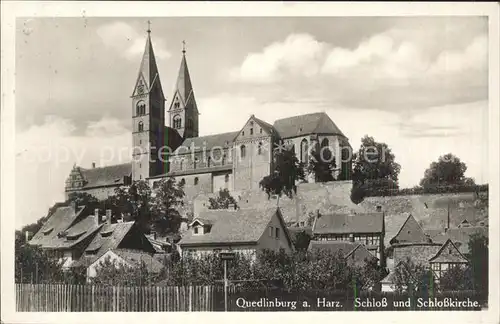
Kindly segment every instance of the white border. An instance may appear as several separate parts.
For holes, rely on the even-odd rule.
[[[340,3],[311,2],[307,3],[231,2],[66,2],[21,2],[1,1],[2,102],[1,121],[1,252],[1,321],[7,323],[67,323],[140,322],[145,323],[171,321],[190,323],[201,320],[205,322],[235,321],[253,323],[260,320],[267,322],[286,321],[325,323],[332,321],[365,323],[370,322],[392,323],[399,322],[495,323],[499,321],[499,235],[499,182],[499,88],[499,7],[497,3],[430,3],[408,2],[374,3],[370,2],[358,3]],[[247,313],[243,316],[239,313],[128,313],[16,313],[13,273],[14,227],[14,191],[15,182],[14,173],[15,97],[15,17],[22,17],[154,17],[177,16],[457,16],[489,16],[489,152],[490,206],[489,210],[490,242],[490,285],[489,310],[480,312],[364,312]]]

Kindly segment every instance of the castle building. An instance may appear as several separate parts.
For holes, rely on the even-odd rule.
[[[103,199],[112,194],[116,187],[126,185],[138,180],[148,180],[151,185],[163,178],[172,177],[185,183],[186,197],[192,197],[201,192],[212,193],[224,188],[234,191],[258,189],[260,180],[271,173],[273,169],[273,151],[285,148],[294,150],[299,160],[307,165],[312,147],[328,147],[337,161],[346,150],[351,148],[347,138],[325,112],[314,113],[280,119],[271,124],[264,121],[253,115],[238,129],[233,132],[204,136],[199,136],[199,113],[188,67],[185,50],[183,47],[181,62],[172,98],[167,105],[160,79],[149,29],[146,44],[131,99],[132,141],[133,147],[132,162],[118,165],[86,169],[75,165],[66,182],[66,196],[73,192],[87,192]],[[340,170],[334,171],[336,176],[341,173],[345,174],[342,178],[349,178],[350,163],[337,164]]]

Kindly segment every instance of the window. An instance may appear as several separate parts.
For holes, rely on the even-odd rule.
[[[250,128],[250,135],[253,135],[253,128]]]
[[[262,144],[260,141],[258,144],[257,154],[260,155],[262,154]]]
[[[173,119],[173,127],[174,129],[178,129],[182,128],[182,117],[181,119],[180,115],[175,115]]]
[[[280,235],[280,230],[281,229],[277,228],[275,230],[275,235],[276,239],[279,239]]]
[[[269,228],[269,237],[273,237],[273,228],[271,225]]]
[[[140,132],[144,131],[144,125],[142,121],[141,120],[138,124],[138,131]]]
[[[307,163],[308,159],[308,141],[305,139],[304,138],[301,142],[300,147],[301,145],[300,159],[302,163]]]
[[[183,177],[180,182],[180,185],[185,185],[185,180]]]
[[[193,161],[193,168],[196,169],[197,168],[198,158],[195,158]]]
[[[141,180],[142,179],[142,175],[139,175],[139,179]]]
[[[222,157],[222,161],[221,165],[224,165],[226,161],[226,156],[224,153]]]
[[[141,145],[142,144],[142,140],[139,140],[139,144]]]
[[[179,163],[179,169],[182,170],[183,168],[183,160],[181,159]]]
[[[141,168],[142,164],[140,162],[139,164],[139,168]]]
[[[194,234],[198,234],[198,229],[199,231],[198,226],[197,226],[193,228]]]
[[[225,177],[224,181],[225,179],[225,183],[228,183],[229,181],[229,174],[226,174]]]
[[[199,179],[200,178],[196,177],[194,179],[194,185],[198,185]]]
[[[329,146],[329,142],[327,138],[324,138],[321,143],[321,148],[327,147]]]
[[[245,132],[243,130],[242,135],[243,136],[245,136]]]
[[[262,128],[260,128],[260,134],[262,134]]]
[[[210,167],[211,165],[211,157],[208,157],[207,160],[207,167]]]
[[[141,115],[145,115],[146,111],[146,106],[145,102],[141,100],[142,101],[137,102],[136,107],[136,115],[141,116]]]
[[[241,158],[244,158],[246,155],[246,149],[245,145],[242,145],[240,148],[240,152]]]

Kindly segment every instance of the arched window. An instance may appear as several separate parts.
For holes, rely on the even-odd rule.
[[[194,185],[198,185],[199,179],[200,178],[196,177],[194,179]]]
[[[258,155],[261,155],[262,153],[262,142],[260,142],[258,143],[258,147],[257,151]]]
[[[244,158],[246,155],[246,149],[245,145],[242,145],[240,148],[240,154],[241,158]]]
[[[179,170],[182,170],[183,168],[183,164],[184,162],[182,158],[179,163]]]
[[[176,129],[180,129],[182,126],[182,117],[181,119],[180,115],[175,115],[173,119],[173,128]]]
[[[185,185],[185,180],[183,177],[180,182],[181,187],[182,186]]]
[[[136,115],[141,116],[141,115],[145,115],[146,111],[146,107],[145,102],[141,100],[142,101],[137,102],[136,107]]]
[[[140,132],[144,131],[144,125],[142,121],[141,120],[138,124],[138,131]]]
[[[229,174],[226,174],[225,177],[224,181],[225,179],[225,183],[228,183],[229,181]]]
[[[196,169],[197,168],[198,158],[195,158],[193,161],[193,168]]]
[[[226,156],[224,153],[222,156],[222,160],[221,165],[224,165],[226,162]]]
[[[211,159],[210,155],[207,159],[207,167],[210,167],[211,165]]]
[[[300,147],[301,145],[301,150],[300,159],[302,163],[307,163],[308,159],[308,143],[307,139],[303,139],[301,142]]]

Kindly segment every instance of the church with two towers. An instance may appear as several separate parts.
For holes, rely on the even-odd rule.
[[[260,180],[271,173],[273,169],[273,152],[275,148],[285,144],[296,153],[298,159],[306,165],[309,161],[310,148],[314,146],[329,147],[335,157],[340,157],[345,148],[351,148],[348,139],[325,112],[321,112],[289,117],[277,120],[272,124],[251,115],[240,129],[230,132],[204,136],[199,136],[199,110],[197,105],[188,67],[185,48],[183,48],[179,72],[171,99],[166,99],[162,86],[151,39],[151,32],[148,28],[145,48],[131,98],[132,142],[133,151],[130,162],[111,166],[96,167],[94,163],[91,167],[74,166],[66,180],[65,189],[66,197],[73,192],[86,192],[102,200],[113,194],[115,188],[143,180],[148,181],[154,188],[154,182],[170,176],[183,183],[187,199],[193,199],[200,193],[213,193],[225,187],[232,192],[258,189]],[[342,163],[339,170],[334,172],[334,178],[341,174],[350,174],[350,163]]]

